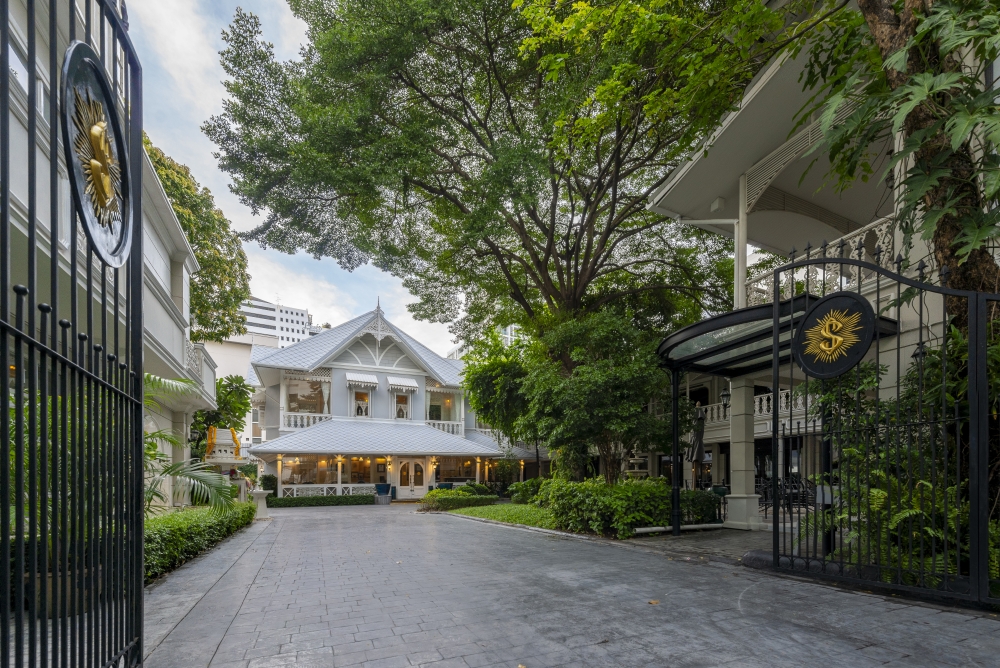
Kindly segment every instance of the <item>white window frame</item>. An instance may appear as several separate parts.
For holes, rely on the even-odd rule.
[[[412,400],[412,394],[408,392],[392,392],[392,418],[395,420],[412,420],[413,408],[411,398]],[[397,400],[399,396],[407,397],[406,410],[407,415],[401,418],[396,416]]]

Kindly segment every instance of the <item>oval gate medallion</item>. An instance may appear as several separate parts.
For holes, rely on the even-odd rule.
[[[128,158],[124,134],[119,119],[115,96],[99,56],[91,46],[81,42],[73,42],[66,51],[62,71],[61,118],[65,156],[75,207],[87,236],[100,258],[111,267],[121,267],[129,255],[131,235],[131,200]]]
[[[836,292],[822,299],[808,310],[797,328],[792,344],[792,351],[797,363],[809,376],[819,379],[827,379],[839,376],[850,370],[864,357],[871,345],[874,336],[875,314],[870,302],[862,296],[852,292]]]

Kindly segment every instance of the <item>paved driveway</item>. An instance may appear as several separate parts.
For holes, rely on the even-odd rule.
[[[893,666],[995,665],[1000,651],[1000,622],[992,615],[916,604],[787,579],[718,562],[671,560],[661,554],[470,521],[451,516],[415,514],[412,506],[277,509],[271,522],[261,522],[146,590],[148,667],[393,666],[577,666]]]

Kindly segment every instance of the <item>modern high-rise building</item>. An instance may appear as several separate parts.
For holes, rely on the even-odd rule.
[[[280,349],[305,339],[312,334],[312,317],[306,309],[292,307],[273,303],[251,296],[251,298],[242,304],[241,311],[247,318],[247,329],[250,334],[263,334],[277,337]]]

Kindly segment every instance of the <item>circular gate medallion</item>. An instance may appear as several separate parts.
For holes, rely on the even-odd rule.
[[[797,327],[792,344],[792,351],[798,365],[810,376],[817,379],[827,379],[839,376],[850,370],[864,357],[871,345],[874,335],[875,316],[873,308],[867,299],[853,292],[838,292],[827,296],[811,307]]]
[[[88,238],[101,259],[111,267],[120,267],[129,255],[131,236],[131,204],[128,159],[124,134],[120,123],[114,94],[99,56],[93,48],[83,42],[73,42],[66,51],[62,71],[61,116],[65,155],[75,207]]]

